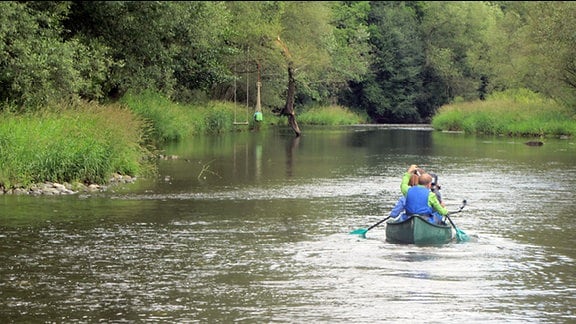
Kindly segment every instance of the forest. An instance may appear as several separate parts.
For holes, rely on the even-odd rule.
[[[74,100],[104,103],[114,102],[127,94],[154,91],[177,103],[198,103],[211,101],[242,101],[254,106],[257,99],[257,81],[261,86],[262,105],[273,111],[281,111],[286,107],[290,78],[295,88],[293,104],[298,112],[318,106],[337,104],[365,114],[375,123],[428,123],[440,107],[449,103],[483,100],[494,93],[515,89],[526,89],[558,102],[576,112],[576,2],[510,1],[7,1],[0,3],[0,97],[3,111],[26,112],[42,110],[46,105]]]

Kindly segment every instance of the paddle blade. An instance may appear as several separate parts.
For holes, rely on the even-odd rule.
[[[456,231],[456,237],[458,242],[466,242],[470,240],[470,238],[466,233],[461,230],[457,228]]]
[[[361,229],[357,229],[350,232],[349,234],[354,235],[359,235],[363,237],[365,237],[365,233],[366,234],[368,230],[364,228],[359,228]]]

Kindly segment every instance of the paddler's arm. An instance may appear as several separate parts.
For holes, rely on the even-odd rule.
[[[417,165],[411,165],[408,169],[406,173],[404,173],[401,184],[400,188],[403,195],[406,196],[408,189],[410,188],[408,184],[411,176],[417,168]]]
[[[439,212],[442,216],[445,216],[448,212],[448,210],[441,205],[435,193],[430,191],[428,199],[428,203],[434,210]]]

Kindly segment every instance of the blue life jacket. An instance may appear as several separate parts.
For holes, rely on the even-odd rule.
[[[415,186],[408,189],[406,197],[406,202],[405,207],[407,214],[412,214],[429,215],[433,213],[432,207],[428,205],[428,199],[430,191],[428,188],[420,186]]]

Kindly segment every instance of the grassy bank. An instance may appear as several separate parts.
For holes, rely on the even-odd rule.
[[[24,114],[10,113],[8,108],[0,115],[0,187],[5,189],[26,186],[47,181],[92,184],[106,184],[113,174],[140,176],[155,173],[156,150],[165,142],[176,141],[188,136],[221,133],[236,131],[246,131],[255,127],[255,122],[245,106],[226,102],[210,102],[194,105],[184,105],[171,102],[167,99],[154,93],[142,93],[137,95],[127,94],[118,103],[106,105],[82,102],[71,104],[58,104],[46,107],[41,112]],[[576,120],[570,109],[525,90],[494,95],[486,100],[468,103],[456,103],[442,107],[432,121],[432,125],[436,130],[463,131],[467,133],[515,136],[574,136],[576,132]],[[347,125],[365,122],[367,118],[338,106],[303,109],[296,117],[300,125]],[[274,115],[271,111],[263,110],[264,120],[257,125],[261,129],[280,125],[287,126],[286,117]],[[249,123],[237,125],[235,121]]]
[[[250,129],[256,127],[252,111],[247,112],[245,105],[236,105],[230,102],[220,102],[212,101],[195,105],[184,105],[172,102],[165,98],[154,93],[149,92],[136,95],[128,94],[121,99],[121,103],[142,118],[150,122],[151,126],[148,133],[148,137],[157,143],[176,140],[192,135],[224,133],[241,129]],[[340,106],[328,106],[311,108],[297,114],[298,123],[304,125],[347,125],[361,123],[367,119]],[[259,129],[281,125],[287,125],[287,118],[265,110],[263,112],[264,120],[258,124]],[[248,121],[248,125],[240,124]]]
[[[544,98],[527,90],[517,90],[496,94],[483,101],[456,103],[444,106],[437,112],[432,121],[432,125],[436,130],[453,131],[461,131],[472,134],[501,135],[519,137],[549,137],[572,136],[576,135],[576,116],[570,109],[552,100]]]
[[[56,182],[106,183],[113,173],[130,174],[144,174],[147,168],[146,157],[150,154],[141,144],[143,142],[141,130],[145,128],[145,122],[128,110],[117,105],[103,107],[95,104],[85,103],[80,106],[59,106],[57,109],[53,107],[42,112],[19,115],[4,113],[0,115],[0,185],[6,189],[47,181]]]
[[[211,102],[195,105],[185,105],[174,103],[163,97],[151,92],[137,94],[127,94],[118,103],[106,105],[83,102],[50,105],[36,113],[21,114],[11,113],[6,108],[0,116],[0,187],[4,189],[26,187],[32,184],[46,181],[63,183],[106,184],[114,173],[139,177],[155,172],[156,150],[165,142],[176,141],[188,136],[250,130],[255,126],[255,122],[245,106],[226,102]],[[359,117],[341,107],[314,108],[298,116],[298,123],[328,125],[359,123]],[[258,124],[259,129],[280,125],[287,125],[286,117],[278,116],[268,111],[263,111],[264,121]],[[234,123],[248,121],[248,125]]]
[[[172,102],[166,98],[152,92],[145,92],[137,95],[127,94],[120,100],[121,104],[127,107],[133,112],[150,123],[147,133],[147,137],[156,144],[168,141],[175,141],[191,135],[223,133],[238,130],[240,127],[244,129],[255,127],[252,112],[247,114],[245,106],[227,102],[210,101],[205,103],[194,105],[185,105]],[[282,123],[281,119],[264,112],[264,121],[258,126],[263,127]],[[248,125],[235,125],[235,122],[248,122]]]

